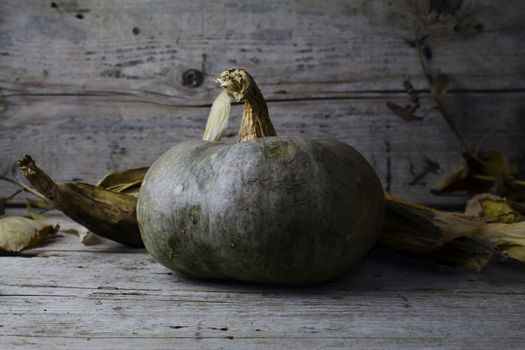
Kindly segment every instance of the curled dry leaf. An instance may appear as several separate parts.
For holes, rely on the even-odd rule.
[[[467,162],[462,158],[458,163],[457,162],[449,172],[436,184],[432,190],[433,194],[438,194],[451,191],[453,190],[455,185],[461,184],[469,175],[469,168]]]
[[[411,108],[408,108],[402,107],[394,103],[388,102],[387,101],[386,105],[390,110],[393,113],[400,118],[408,122],[419,121],[420,121],[424,118],[415,115],[415,111]]]
[[[204,133],[202,139],[208,141],[220,141],[222,138],[227,128],[228,124],[231,107],[231,103],[232,99],[228,94],[226,90],[223,90],[216,98],[213,103],[211,108]]]
[[[525,219],[521,214],[513,209],[506,199],[490,193],[476,195],[468,201],[465,210],[465,215],[477,217],[481,218],[487,222],[510,223],[521,221]]]
[[[442,229],[446,241],[464,237],[480,240],[491,245],[502,255],[506,255],[518,260],[525,262],[525,227],[525,222],[517,222],[508,224],[504,223],[487,223],[481,219],[457,213],[449,213],[440,211],[436,211],[432,222]]]
[[[500,153],[495,151],[491,151],[493,152],[489,152],[482,157],[482,167],[480,172],[484,175],[495,177],[499,177],[503,176],[513,180],[518,171],[518,167],[516,163],[510,161],[507,157]]]
[[[123,193],[129,194],[136,197],[140,188],[143,179],[149,167],[140,167],[142,168],[125,169],[121,170],[117,170],[107,173],[102,179],[97,182],[96,186],[101,187],[114,192]]]
[[[519,222],[510,224],[500,223],[495,223],[487,224],[478,231],[472,234],[491,243],[499,249],[503,254],[520,261],[525,262],[525,222]]]
[[[7,217],[0,218],[0,250],[11,252],[18,252],[35,245],[46,238],[57,233],[59,228],[59,225],[54,226],[45,222],[37,221],[23,217],[13,216],[9,216]]]
[[[524,182],[515,179],[518,169],[517,165],[506,158],[502,153],[492,151],[477,157],[475,157],[468,153],[464,154],[462,159],[438,182],[432,190],[433,194],[454,194],[481,193],[493,193],[501,195],[516,197],[519,189],[525,186]]]
[[[431,96],[435,99],[440,99],[444,98],[447,93],[449,88],[450,88],[452,81],[448,75],[442,74],[438,74],[433,80],[431,84]]]
[[[390,110],[394,114],[404,120],[408,122],[416,121],[420,121],[424,118],[414,114],[420,109],[420,100],[419,93],[414,88],[411,82],[408,78],[404,79],[403,86],[407,93],[410,101],[404,108],[394,103],[388,102],[387,101],[386,105]]]

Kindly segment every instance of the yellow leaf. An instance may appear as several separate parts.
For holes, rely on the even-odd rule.
[[[231,104],[232,99],[228,94],[226,90],[223,90],[216,98],[213,103],[211,108],[204,133],[202,139],[208,141],[220,141],[222,138],[228,126],[228,122],[230,114]]]
[[[523,220],[523,217],[519,213],[512,209],[506,199],[492,194],[485,193],[485,194],[476,195],[472,199],[468,201],[465,211],[465,215],[473,216],[485,219],[487,222],[510,223],[518,222]]]
[[[12,216],[0,218],[0,250],[12,252],[18,252],[34,245],[51,235],[53,235],[58,231],[59,227],[58,225],[54,226],[43,222],[22,217]]]
[[[443,74],[439,74],[434,80],[431,85],[431,96],[436,99],[442,99],[447,93],[449,88],[450,88],[452,81],[449,76]]]
[[[142,168],[125,169],[112,171],[108,173],[100,180],[98,182],[96,186],[102,187],[108,190],[115,192],[130,193],[128,194],[138,193],[140,186],[145,175],[149,167],[140,167]]]
[[[490,152],[483,157],[484,165],[483,173],[486,175],[496,177],[503,176],[508,178],[512,178],[518,173],[518,168],[516,164],[508,160],[505,156],[498,152],[492,151],[494,152]]]
[[[518,245],[514,246],[508,247],[506,251],[507,255],[514,259],[524,262],[525,262],[525,247],[523,246]]]

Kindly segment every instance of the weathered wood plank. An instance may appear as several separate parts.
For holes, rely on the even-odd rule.
[[[451,349],[471,346],[477,349],[518,348],[523,343],[525,279],[520,266],[509,264],[493,266],[481,273],[474,273],[407,258],[378,249],[354,272],[337,281],[312,287],[288,288],[267,285],[191,280],[169,271],[155,262],[144,250],[128,248],[109,242],[90,247],[81,246],[75,237],[66,235],[49,244],[27,252],[31,257],[1,257],[0,311],[4,317],[0,323],[0,345],[6,349],[18,344],[22,348],[86,348],[119,349],[134,346],[162,348],[224,348],[255,349],[263,347],[277,348],[348,349],[407,349],[430,348]]]
[[[207,104],[213,96],[210,90],[214,85],[208,75],[201,87],[192,89],[183,85],[182,74],[189,69],[197,69],[209,73],[217,73],[232,65],[247,67],[258,78],[269,96],[285,97],[337,96],[349,91],[399,89],[399,78],[404,75],[422,76],[415,52],[405,41],[425,31],[431,34],[434,67],[458,77],[462,89],[521,89],[525,87],[523,60],[525,53],[522,37],[525,26],[522,20],[525,9],[523,2],[516,0],[501,4],[488,1],[464,1],[460,9],[431,7],[430,1],[400,1],[374,4],[367,1],[310,1],[306,3],[287,1],[266,2],[250,1],[235,2],[223,1],[206,2],[182,1],[55,1],[56,8],[49,2],[34,1],[21,4],[15,0],[2,1],[0,22],[2,53],[0,57],[2,87],[15,91],[49,93],[69,93],[109,91],[120,92],[144,91]]]
[[[77,178],[93,183],[109,169],[149,165],[162,153],[177,143],[202,136],[208,109],[157,105],[149,105],[145,103],[122,104],[118,101],[101,103],[84,101],[76,96],[59,102],[36,97],[30,105],[20,103],[15,114],[0,121],[0,145],[3,161],[0,168],[4,173],[9,171],[10,165],[28,151],[50,175],[63,180]],[[393,94],[382,98],[368,98],[341,100],[274,102],[268,106],[278,134],[319,138],[337,138],[349,143],[363,153],[377,171],[386,190],[420,201],[435,204],[450,203],[450,198],[437,198],[429,194],[429,189],[460,158],[460,147],[440,115],[431,114],[421,123],[406,123],[391,115],[385,105],[388,100],[403,104],[406,96]],[[470,105],[469,112],[476,118],[456,120],[462,125],[468,144],[476,145],[497,123],[501,107],[510,100],[508,116],[502,128],[487,142],[486,147],[503,151],[523,165],[525,144],[522,137],[525,126],[518,116],[525,105],[525,95],[474,95],[449,99],[452,110],[460,112],[466,103]],[[228,134],[232,143],[240,123],[241,106],[232,108],[233,119]],[[427,159],[437,162],[441,169],[430,173],[414,183],[414,179],[425,170]],[[5,184],[0,184],[4,192],[9,192]],[[80,112],[76,104],[84,104]]]

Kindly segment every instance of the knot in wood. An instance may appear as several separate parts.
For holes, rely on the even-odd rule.
[[[182,80],[183,86],[192,88],[196,88],[202,85],[202,84],[204,80],[204,75],[201,71],[194,69],[190,69],[186,71],[185,71],[182,76]]]

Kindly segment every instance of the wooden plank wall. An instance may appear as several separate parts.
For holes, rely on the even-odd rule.
[[[415,0],[391,1],[342,0],[266,1],[77,0],[33,1],[2,0],[0,4],[0,174],[9,174],[13,161],[27,151],[54,177],[64,180],[76,178],[92,183],[109,169],[148,165],[173,144],[201,136],[211,101],[219,91],[212,80],[212,75],[232,66],[243,66],[253,74],[269,103],[270,113],[279,134],[321,138],[337,138],[355,146],[373,164],[388,191],[431,204],[454,203],[452,198],[435,198],[428,190],[460,157],[460,146],[438,113],[432,110],[422,122],[407,123],[394,116],[385,106],[386,102],[407,103],[407,96],[402,86],[403,77],[409,77],[420,92],[424,111],[431,108],[428,86],[422,74],[416,51],[407,42],[424,33],[428,34],[430,64],[433,71],[449,74],[455,78],[446,102],[469,145],[475,145],[500,121],[501,127],[484,146],[506,152],[523,166],[525,162],[525,20],[525,1]],[[413,181],[425,168],[427,159],[439,163],[439,169]],[[228,137],[234,139],[241,110],[236,106]],[[10,191],[5,184],[0,184],[0,194]]]

